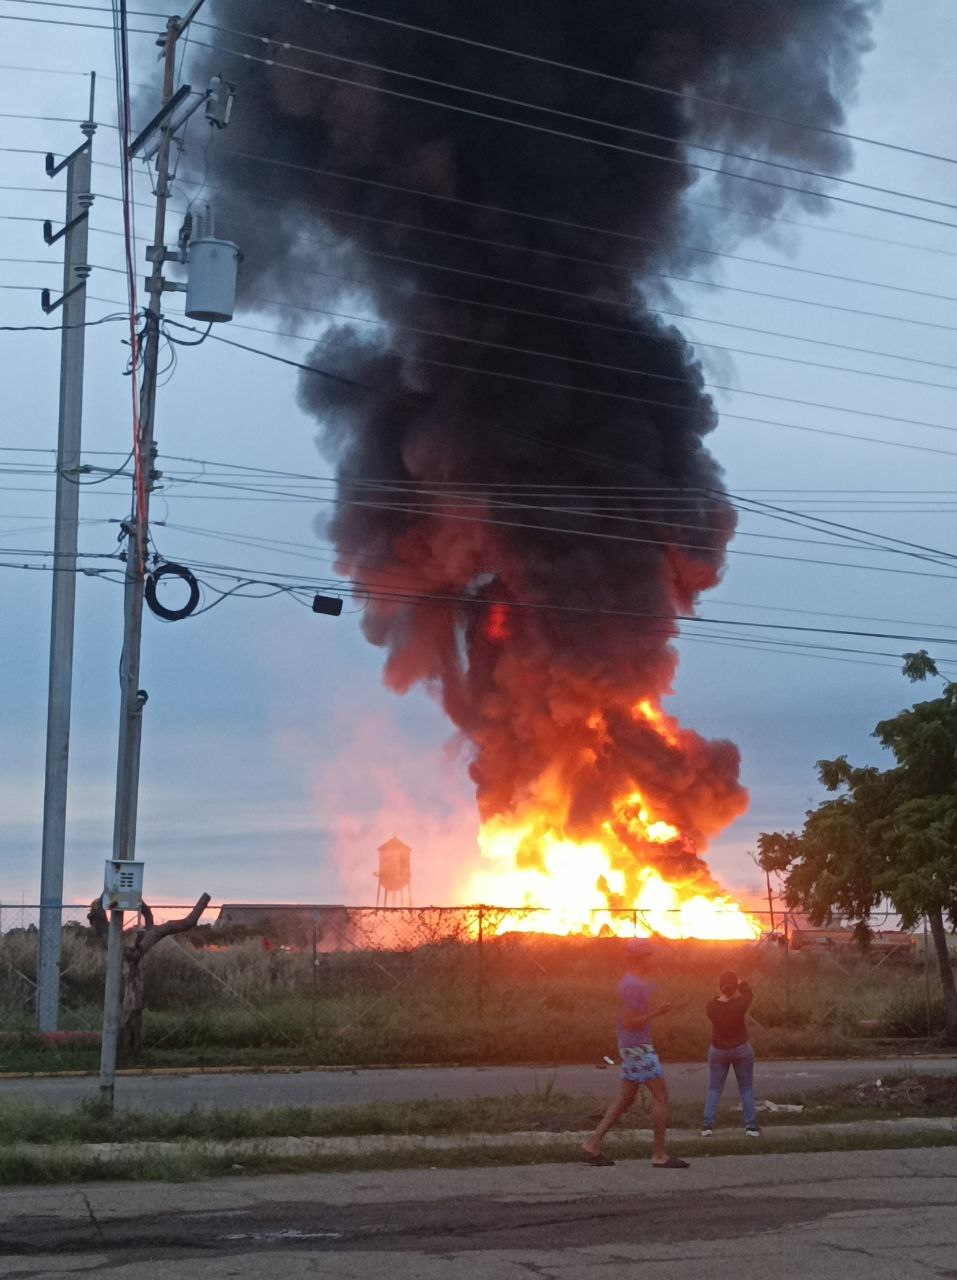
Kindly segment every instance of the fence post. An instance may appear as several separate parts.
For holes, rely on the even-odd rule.
[[[790,963],[790,952],[791,948],[789,926],[789,915],[785,910],[784,920],[785,948],[786,1001],[786,1025],[790,1026],[791,1002]]]
[[[312,977],[311,981],[312,995],[312,1038],[315,1045],[317,1038],[317,1007],[318,985],[318,913],[313,910],[312,915]]]
[[[477,1008],[479,1021],[484,1021],[484,995],[483,986],[484,982],[483,959],[484,925],[484,907],[479,904],[478,913],[477,952]]]
[[[927,1037],[932,1037],[932,1022],[929,963],[928,928],[927,917],[925,915],[923,924],[925,1000]]]

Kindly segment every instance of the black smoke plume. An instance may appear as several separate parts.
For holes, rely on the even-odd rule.
[[[337,464],[339,506],[324,528],[338,549],[339,571],[370,589],[364,634],[387,652],[385,679],[399,693],[421,682],[437,696],[468,746],[481,816],[512,815],[546,803],[571,835],[595,834],[624,795],[635,791],[700,847],[746,803],[736,747],[675,728],[664,734],[635,704],[667,694],[675,669],[675,614],[692,612],[698,594],[718,582],[735,521],[706,439],[717,421],[691,346],[651,310],[668,288],[656,273],[715,270],[688,246],[725,249],[789,206],[821,212],[825,182],[694,148],[695,143],[837,175],[851,162],[847,143],[835,135],[867,45],[874,5],[866,0],[521,0],[360,0],[365,12],[605,72],[601,78],[431,36],[305,0],[215,0],[194,32],[192,82],[218,72],[236,81],[240,94],[231,130],[208,152],[208,185],[220,225],[245,251],[242,301],[281,329],[330,327],[305,360],[346,380],[303,374],[299,396],[319,422],[321,448]],[[647,848],[619,815],[615,831],[637,866],[655,859],[670,876],[707,876],[688,844]],[[624,80],[661,85],[672,94],[643,90]]]

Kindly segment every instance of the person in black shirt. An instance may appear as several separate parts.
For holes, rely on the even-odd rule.
[[[735,973],[728,971],[719,976],[719,995],[708,1002],[706,1012],[712,1024],[712,1034],[708,1057],[709,1069],[709,1084],[704,1113],[702,1136],[709,1137],[713,1134],[718,1105],[730,1068],[734,1070],[743,1109],[746,1135],[750,1137],[760,1137],[760,1131],[757,1126],[753,1078],[754,1068],[754,1052],[749,1040],[745,1017],[754,995],[746,981],[739,981]]]

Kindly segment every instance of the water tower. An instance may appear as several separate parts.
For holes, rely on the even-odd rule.
[[[379,864],[376,876],[378,882],[376,904],[386,907],[392,905],[412,907],[411,888],[411,871],[410,860],[411,848],[394,836],[378,848]]]

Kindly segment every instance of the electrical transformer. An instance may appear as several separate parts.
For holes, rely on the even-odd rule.
[[[187,317],[204,322],[224,322],[232,319],[234,311],[237,277],[240,252],[237,245],[230,241],[208,236],[189,241],[188,251],[188,283],[185,308]]]

